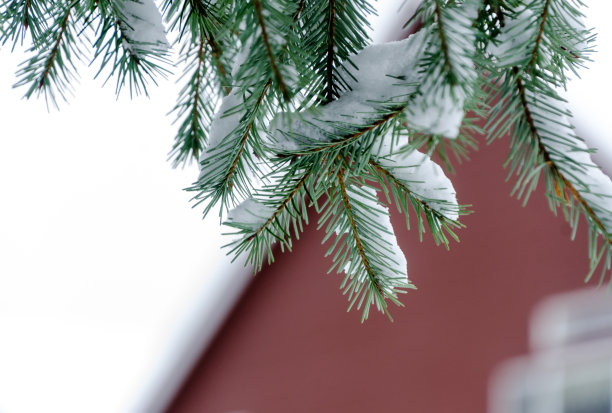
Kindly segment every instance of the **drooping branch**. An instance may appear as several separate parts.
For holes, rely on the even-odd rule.
[[[233,186],[232,180],[238,164],[244,150],[247,144],[249,136],[256,118],[255,114],[259,109],[271,85],[271,79],[269,79],[257,99],[255,104],[251,110],[252,114],[251,120],[247,124],[239,143],[238,150],[232,161],[231,165],[222,181],[229,186],[230,190]]]
[[[351,229],[351,234],[354,240],[362,263],[370,281],[375,287],[381,297],[385,296],[381,287],[371,266],[360,237],[358,228],[357,227],[349,198],[347,192],[346,184],[344,178],[343,179],[344,170],[341,169],[337,175],[338,182],[345,210]]]
[[[400,188],[407,194],[425,210],[429,212],[441,220],[449,219],[437,210],[433,208],[426,202],[419,197],[414,195],[410,189],[406,187],[404,183],[397,179],[389,170],[385,168],[375,161],[371,159],[369,162],[374,168]]]
[[[296,155],[308,155],[335,148],[345,146],[357,140],[365,134],[385,124],[401,114],[405,109],[407,105],[395,109],[391,112],[385,115],[378,120],[358,129],[358,130],[338,140],[335,140],[324,145],[318,146],[314,148],[300,152],[295,152]]]
[[[269,218],[266,222],[251,235],[247,238],[247,242],[253,239],[259,235],[268,228],[270,224],[274,222],[281,213],[286,209],[289,204],[295,197],[300,191],[310,174],[311,173],[306,173],[298,182],[295,187],[287,196],[275,210],[273,214]]]
[[[328,35],[327,53],[326,60],[326,92],[325,102],[327,103],[332,101],[335,97],[334,90],[334,65],[335,53],[334,49],[335,45],[335,28],[336,6],[335,0],[330,0],[329,3]]]
[[[435,0],[435,13],[437,18],[438,28],[437,32],[440,39],[441,44],[441,48],[443,55],[444,61],[444,65],[449,75],[449,80],[451,85],[455,85],[456,81],[450,59],[449,52],[449,48],[445,32],[445,25],[440,4],[439,5],[440,0]]]
[[[539,54],[539,50],[542,40],[546,23],[549,13],[550,0],[545,0],[540,24],[538,30],[537,36],[534,45],[533,51],[532,51],[530,60],[527,66],[529,72],[534,68]]]
[[[213,33],[209,30],[207,30],[205,24],[199,20],[202,19],[210,19],[212,18],[204,2],[197,0],[190,0],[191,10],[190,17],[193,16],[198,19],[199,33],[200,37],[205,40],[210,49],[211,55],[217,67],[217,71],[221,79],[222,89],[227,96],[230,92],[230,88],[226,70],[221,60],[222,49],[220,47]]]
[[[273,54],[268,35],[265,22],[263,16],[261,1],[259,0],[253,0],[253,2],[255,9],[259,25],[261,29],[262,38],[270,64],[271,68],[278,83],[279,87],[284,99],[289,102],[290,96],[286,86],[283,80],[282,75],[277,65],[276,60]]]
[[[55,40],[52,48],[46,62],[44,71],[42,73],[38,83],[38,88],[42,89],[46,83],[50,72],[53,66],[56,62],[56,58],[64,35],[66,31],[72,8],[70,5],[66,10],[65,14],[61,20],[60,29]]]
[[[573,183],[566,177],[552,158],[549,151],[543,143],[539,132],[534,121],[533,116],[528,104],[526,94],[526,90],[517,68],[513,68],[513,73],[516,79],[516,83],[522,110],[532,136],[536,140],[538,151],[553,177],[558,181],[561,181],[568,190],[571,195],[581,206],[590,220],[594,223],[601,233],[608,244],[612,247],[612,237],[592,208],[589,204],[575,187]],[[557,186],[556,188],[557,192],[560,192]],[[566,196],[564,190],[564,197]]]

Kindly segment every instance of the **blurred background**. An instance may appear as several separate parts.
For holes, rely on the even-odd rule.
[[[0,49],[0,123],[0,190],[0,413],[44,412],[326,412],[595,413],[612,412],[612,301],[604,288],[593,290],[583,282],[588,269],[586,227],[571,242],[568,224],[549,212],[543,192],[535,193],[526,208],[509,196],[512,186],[502,168],[508,143],[482,144],[452,177],[460,202],[473,205],[474,214],[465,217],[461,240],[447,251],[426,237],[421,244],[415,231],[406,231],[403,217],[393,211],[392,219],[407,257],[409,276],[419,289],[404,296],[405,308],[393,308],[394,324],[376,313],[362,326],[358,312],[346,313],[346,299],[339,290],[341,275],[325,275],[332,261],[323,258],[328,245],[321,245],[322,234],[310,226],[290,254],[279,255],[277,262],[254,278],[241,262],[230,264],[220,248],[222,230],[214,213],[202,221],[200,209],[190,209],[189,194],[181,191],[197,177],[197,166],[173,171],[166,159],[175,132],[169,112],[179,89],[173,77],[150,89],[150,98],[114,97],[113,81],[91,80],[95,71],[85,68],[69,102],[49,111],[43,101],[20,99],[24,91],[12,89],[15,68],[27,57],[22,50]],[[589,1],[586,22],[599,32],[596,60],[567,90],[579,134],[600,151],[594,158],[610,175],[612,159],[609,107],[612,42],[607,16],[611,15],[607,2]],[[373,20],[375,42],[403,38],[402,26],[416,2],[378,1],[380,16]]]

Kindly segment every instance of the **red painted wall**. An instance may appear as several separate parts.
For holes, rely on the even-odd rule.
[[[403,217],[394,212],[393,219],[400,244],[407,256],[409,276],[419,289],[404,296],[405,308],[391,308],[395,323],[376,313],[362,326],[359,311],[346,312],[347,302],[338,289],[342,275],[325,275],[331,261],[322,257],[327,249],[319,244],[323,234],[311,226],[296,245],[293,253],[280,255],[275,264],[258,275],[211,347],[202,358],[168,412],[173,413],[219,413],[230,412],[275,413],[349,412],[482,413],[486,411],[487,383],[492,370],[501,360],[527,352],[527,321],[534,304],[548,294],[581,287],[587,270],[587,240],[583,230],[572,243],[567,223],[550,213],[542,190],[535,193],[526,208],[508,195],[513,183],[505,183],[506,172],[502,168],[508,142],[499,141],[472,154],[472,161],[459,166],[453,180],[461,203],[471,203],[476,212],[461,219],[468,227],[460,232],[461,243],[453,243],[450,251],[435,246],[430,237],[420,244],[417,231],[406,231]]]

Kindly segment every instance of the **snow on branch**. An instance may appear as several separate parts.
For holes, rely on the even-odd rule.
[[[345,272],[345,277],[341,286],[348,295],[350,304],[349,309],[354,306],[358,309],[363,308],[362,321],[368,318],[370,306],[375,305],[377,309],[389,315],[387,300],[397,305],[402,305],[398,300],[398,294],[415,288],[408,279],[406,259],[398,246],[390,221],[388,209],[379,203],[374,188],[361,185],[357,182],[346,181],[342,171],[337,175],[337,185],[333,187],[328,200],[322,208],[323,214],[319,222],[319,228],[326,227],[326,236],[324,241],[335,235],[335,240],[326,255],[333,255],[333,264],[329,271]]]
[[[270,124],[268,146],[277,153],[317,150],[326,144],[356,135],[392,114],[400,114],[411,100],[420,80],[417,66],[423,47],[423,33],[417,33],[401,41],[369,46],[356,55],[350,57],[351,69],[345,68],[346,90],[335,100],[325,105],[313,107],[302,112],[284,112],[276,116]]]
[[[459,217],[460,208],[457,202],[456,193],[450,180],[445,174],[441,167],[428,156],[418,151],[402,152],[393,147],[391,138],[388,134],[381,142],[374,145],[373,156],[375,167],[384,170],[385,174],[397,184],[401,186],[413,196],[417,198],[429,208],[449,220],[456,221]]]
[[[131,91],[147,93],[147,83],[167,74],[171,56],[161,14],[178,39],[185,82],[173,111],[180,122],[171,155],[177,165],[199,157],[200,175],[191,188],[196,204],[203,203],[205,215],[220,202],[222,216],[231,209],[225,223],[232,228],[231,254],[248,254],[247,260],[259,270],[266,258],[272,262],[275,244],[289,251],[308,220],[308,209],[312,204],[321,215],[319,225],[334,242],[328,253],[333,256],[333,269],[346,274],[342,285],[353,307],[362,308],[365,319],[372,305],[388,314],[388,302],[399,304],[398,294],[413,287],[407,277],[406,262],[391,227],[388,208],[380,203],[379,195],[417,223],[419,233],[431,232],[435,242],[448,247],[466,207],[459,204],[452,183],[430,156],[437,152],[446,166],[448,159],[444,148],[463,158],[481,133],[479,116],[486,120],[488,137],[509,140],[510,152],[506,165],[516,177],[515,193],[526,201],[543,176],[551,209],[561,209],[574,230],[583,216],[590,229],[589,257],[592,271],[601,264],[606,275],[612,268],[612,182],[592,161],[585,143],[575,135],[562,93],[569,75],[588,60],[594,35],[582,25],[581,0],[423,0],[415,15],[419,30],[404,40],[368,46],[368,16],[376,11],[369,0],[242,0],[186,1],[164,0],[161,13],[153,0],[93,0],[50,2],[17,0],[0,4],[0,44],[31,40],[29,59],[18,69],[18,86],[24,86],[26,96],[41,93],[51,100],[70,91],[77,74],[76,60],[88,58],[86,47],[92,48],[94,64],[117,79],[117,92],[127,83]]]
[[[123,37],[123,44],[134,56],[145,59],[147,55],[164,53],[169,49],[169,44],[166,37],[161,15],[153,0],[116,0],[119,24]]]
[[[304,223],[308,223],[309,188],[313,185],[310,172],[288,167],[276,172],[268,184],[258,190],[256,194],[239,205],[228,214],[228,218],[224,224],[237,229],[234,234],[238,236],[229,246],[233,254],[248,253],[247,261],[252,263],[256,271],[260,270],[266,255],[268,263],[272,262],[274,258],[273,245],[278,243],[282,251],[292,249],[292,236],[298,238],[303,228]]]

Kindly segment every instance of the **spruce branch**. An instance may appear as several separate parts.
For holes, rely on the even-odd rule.
[[[130,96],[141,94],[148,95],[147,83],[151,82],[157,86],[156,76],[166,77],[170,72],[165,66],[169,63],[167,52],[169,45],[166,39],[159,12],[152,0],[100,0],[94,3],[95,14],[89,25],[94,25],[97,21],[97,26],[94,30],[96,39],[93,43],[94,55],[92,62],[100,61],[96,77],[106,70],[108,74],[105,83],[112,77],[116,76],[115,94],[119,94],[123,87],[127,84]]]
[[[26,95],[43,94],[51,103],[71,89],[76,73],[75,62],[85,56],[87,45],[93,50],[93,63],[117,81],[116,92],[129,85],[130,93],[147,93],[147,86],[166,74],[171,57],[162,16],[175,36],[183,71],[178,101],[171,111],[176,117],[177,133],[169,156],[175,167],[198,158],[200,173],[193,186],[195,205],[203,204],[206,215],[217,203],[233,238],[227,246],[232,255],[245,254],[256,270],[273,261],[276,247],[289,251],[307,223],[311,205],[319,214],[318,226],[325,229],[324,241],[331,240],[332,271],[345,273],[341,288],[349,297],[349,307],[363,309],[362,319],[366,319],[372,306],[389,315],[389,303],[399,304],[398,295],[411,288],[404,256],[397,244],[387,209],[378,196],[404,213],[408,227],[413,216],[420,235],[429,230],[435,242],[448,248],[468,207],[459,204],[452,183],[432,157],[436,156],[451,171],[451,154],[461,161],[476,144],[476,135],[483,134],[481,119],[487,118],[485,128],[489,140],[509,138],[510,152],[505,165],[517,181],[512,192],[526,202],[543,176],[551,210],[561,210],[575,232],[582,216],[589,226],[589,259],[592,272],[602,266],[601,282],[612,268],[612,183],[589,158],[590,150],[574,132],[562,93],[569,76],[588,61],[594,35],[583,26],[580,0],[423,0],[415,15],[420,30],[401,41],[371,46],[367,33],[368,17],[375,11],[368,0],[210,0],[164,0],[161,14],[152,0],[92,0],[53,2],[13,0],[0,4],[0,44],[30,41],[31,58],[20,68],[18,86],[27,86]]]
[[[243,199],[250,198],[253,185],[253,177],[248,175],[262,176],[255,171],[264,164],[257,160],[264,158],[265,154],[259,134],[257,125],[264,122],[264,119],[273,107],[268,101],[273,99],[268,95],[274,83],[272,74],[269,67],[265,71],[254,76],[250,69],[245,67],[252,56],[253,40],[249,40],[242,52],[236,59],[232,77],[235,84],[231,94],[224,98],[216,121],[218,130],[223,131],[218,134],[213,130],[214,120],[211,129],[211,135],[215,135],[209,142],[209,146],[200,159],[201,172],[198,181],[188,190],[198,192],[194,198],[199,203],[206,202],[204,213],[206,215],[214,205],[221,202],[220,214]],[[292,32],[303,8],[301,2],[294,11],[288,30]],[[288,50],[287,42],[281,48],[280,61]],[[265,79],[265,83],[250,83],[259,79]]]
[[[591,231],[601,237],[608,250],[612,250],[612,210],[591,206],[593,197],[588,201],[581,192],[586,191],[587,194],[595,188],[591,188],[592,183],[585,182],[585,177],[596,173],[589,169],[596,168],[593,164],[583,163],[573,159],[571,155],[564,154],[554,145],[556,140],[561,140],[566,150],[578,152],[584,152],[586,148],[577,137],[570,135],[571,128],[567,124],[563,125],[564,118],[554,118],[555,112],[547,108],[543,116],[546,121],[555,122],[568,129],[568,136],[549,135],[548,139],[542,136],[541,127],[537,122],[538,118],[533,114],[527,96],[527,91],[517,70],[515,70],[516,82],[524,117],[527,124],[537,152],[536,156],[545,167],[540,169],[545,171],[547,178],[548,196],[553,199],[552,206],[554,208],[558,203],[570,212],[576,207],[582,211],[589,225]],[[612,197],[612,183],[608,180],[608,191],[596,196],[607,198]],[[591,273],[599,264],[597,257],[591,254]],[[577,220],[569,220],[575,231],[578,224]],[[610,270],[610,262],[604,264],[604,270]],[[558,98],[555,106],[562,104]],[[570,198],[573,198],[576,204],[572,203]],[[562,138],[569,139],[563,142]],[[580,185],[580,191],[576,187]],[[605,219],[607,225],[603,224]],[[541,110],[543,105],[539,105]],[[593,209],[597,208],[597,212]]]
[[[57,108],[57,94],[66,101],[66,91],[71,91],[76,75],[76,68],[73,59],[80,60],[82,52],[75,34],[76,28],[71,23],[76,5],[73,1],[62,3],[62,7],[54,10],[53,24],[40,34],[37,44],[33,45],[28,52],[33,56],[22,64],[17,74],[18,80],[13,87],[29,86],[24,97],[29,98],[34,94],[38,95],[43,94],[47,105],[52,104]]]
[[[292,249],[292,238],[291,231],[298,240],[304,224],[308,224],[308,205],[311,192],[308,188],[313,186],[311,173],[297,170],[290,167],[288,171],[282,174],[277,173],[270,184],[258,191],[253,198],[248,199],[230,213],[225,224],[238,230],[232,234],[238,238],[228,245],[231,253],[237,255],[247,251],[247,261],[253,264],[255,271],[259,271],[266,256],[269,264],[274,261],[274,244],[278,243],[282,251]],[[255,220],[255,216],[244,211],[258,209],[264,212]]]
[[[540,24],[538,28],[537,35],[529,63],[527,65],[527,70],[528,72],[532,71],[536,64],[539,54],[540,45],[541,45],[549,12],[550,2],[552,0],[545,0],[542,9],[540,20]]]
[[[218,94],[228,95],[231,91],[229,74],[225,67],[227,63],[222,53],[218,38],[224,39],[228,35],[227,19],[221,5],[214,6],[198,1],[190,0],[181,4],[167,0],[163,8],[167,11],[167,19],[171,20],[170,29],[175,29],[180,32],[176,43],[182,43],[180,54],[185,56],[182,63],[186,66],[183,78],[189,79],[180,92],[177,104],[171,112],[176,114],[176,122],[181,121],[169,158],[173,160],[173,167],[198,159],[207,142],[207,138],[218,103]],[[194,70],[189,77],[189,70]]]
[[[220,202],[222,207],[220,213],[239,202],[237,197],[250,198],[253,177],[247,176],[256,170],[257,161],[253,154],[257,152],[261,153],[259,139],[255,125],[261,115],[260,111],[273,82],[270,78],[261,89],[253,91],[248,97],[242,96],[242,92],[237,90],[225,97],[219,110],[220,114],[213,122],[209,142],[209,147],[203,153],[200,159],[201,171],[197,182],[188,190],[197,191],[195,198],[198,204],[206,201],[205,214],[215,205]],[[217,134],[216,130],[222,131]]]
[[[47,21],[50,11],[45,2],[36,0],[14,0],[4,2],[0,7],[0,44],[4,44],[8,41],[13,42],[13,48],[18,44],[23,44],[27,33],[30,35],[33,44],[38,44],[42,35],[48,27]],[[3,26],[6,22],[6,28]]]
[[[478,14],[479,1],[471,0],[460,2],[446,2],[439,0],[425,0],[415,14],[426,30],[426,49],[424,57],[421,61],[419,70],[426,74],[419,88],[420,100],[409,110],[408,123],[426,133],[443,135],[449,138],[456,138],[458,131],[458,126],[452,129],[440,127],[434,123],[430,124],[424,123],[423,118],[452,116],[457,118],[460,123],[464,113],[462,109],[466,101],[471,99],[474,92],[475,84],[478,77],[474,63],[476,56],[476,30],[473,26]],[[449,102],[444,105],[439,102]]]
[[[366,19],[374,10],[368,1],[360,0],[328,0],[318,2],[314,1],[306,2],[303,26],[307,31],[301,43],[302,49],[314,51],[305,57],[306,63],[312,69],[304,75],[306,88],[304,102],[328,103],[339,97],[342,91],[350,88],[348,83],[352,77],[350,69],[355,67],[348,57],[357,53],[367,45],[365,30],[369,24]]]
[[[513,62],[511,66],[503,72],[500,82],[499,95],[493,94],[490,101],[498,100],[493,107],[493,116],[489,122],[491,140],[511,131],[511,152],[506,163],[518,177],[514,190],[526,202],[531,192],[535,189],[540,175],[544,174],[550,207],[554,211],[560,206],[575,233],[580,212],[585,217],[591,234],[589,252],[591,269],[589,277],[602,261],[602,278],[610,269],[612,261],[612,182],[592,162],[584,142],[575,135],[569,121],[571,117],[556,89],[565,83],[564,70],[579,64],[575,56],[588,54],[589,33],[573,18],[579,14],[564,3],[554,0],[546,0],[537,4],[537,12],[527,9],[507,13],[508,33],[520,25],[519,16],[530,12],[533,19],[538,20],[537,31],[528,35],[519,49],[530,51],[521,58],[520,54],[499,48],[494,49],[498,54],[500,62]],[[564,33],[571,32],[575,37],[570,46]],[[567,54],[568,50],[581,50],[579,54]],[[597,247],[599,237],[604,243]],[[574,48],[582,43],[582,49]],[[502,29],[501,36],[507,35]],[[564,62],[557,65],[551,62]]]
[[[344,171],[339,171],[337,177],[341,196],[347,218],[350,225],[351,233],[354,240],[359,257],[368,278],[378,294],[377,298],[382,299],[384,294],[381,286],[372,268],[368,258],[366,255],[363,243],[360,236],[351,204],[348,197],[346,185],[343,177]]]
[[[436,200],[429,200],[425,197],[414,192],[409,188],[409,184],[396,176],[390,168],[385,168],[374,160],[370,159],[370,165],[374,168],[373,175],[377,177],[378,181],[383,189],[387,198],[387,202],[392,203],[386,186],[391,187],[391,192],[398,210],[402,211],[405,215],[408,228],[410,228],[409,217],[409,202],[415,212],[419,234],[422,242],[422,236],[425,231],[424,215],[436,244],[442,243],[448,250],[449,246],[447,234],[456,241],[460,241],[454,231],[464,226],[457,221],[458,215],[463,215],[467,213],[464,207],[460,207],[454,203],[446,201],[448,204],[441,209],[434,207]],[[443,214],[445,208],[447,215]],[[448,217],[448,212],[452,213]]]
[[[443,64],[449,80],[450,84],[454,86],[457,82],[456,78],[451,61],[450,56],[450,52],[447,40],[447,36],[445,32],[445,22],[442,14],[442,10],[440,0],[434,0],[433,5],[437,23],[438,27],[437,33],[440,41],[441,49],[443,57]]]
[[[327,32],[328,32],[327,52],[325,70],[326,83],[325,94],[325,102],[331,102],[337,95],[334,90],[336,83],[334,80],[334,66],[336,55],[334,49],[335,44],[336,6],[335,0],[329,0],[329,15]]]
[[[290,96],[287,87],[284,82],[282,75],[277,65],[270,41],[264,20],[262,6],[260,0],[253,0],[253,4],[256,12],[257,20],[261,30],[262,39],[270,65],[272,71],[277,82],[283,97],[286,101],[290,101]]]
[[[194,58],[196,63],[193,73],[188,82],[180,92],[177,105],[172,110],[177,113],[177,120],[184,118],[178,130],[169,158],[174,158],[173,165],[175,167],[188,161],[192,158],[197,159],[206,141],[207,131],[214,115],[216,103],[216,90],[211,86],[207,77],[207,62],[204,55],[205,49],[205,41],[201,39]]]
[[[222,86],[222,92],[227,96],[230,92],[230,81],[228,77],[227,62],[223,57],[224,51],[220,43],[226,41],[230,31],[227,13],[229,6],[223,1],[212,4],[196,0],[190,0],[182,2],[166,0],[163,7],[166,12],[166,18],[171,21],[169,30],[179,30],[178,43],[186,38],[186,43],[199,48],[202,43],[206,44],[217,71],[216,75]]]
[[[347,182],[346,171],[342,167],[335,176],[336,182],[327,193],[327,199],[320,209],[323,213],[319,221],[319,228],[326,227],[325,241],[335,234],[335,240],[326,255],[333,255],[333,264],[330,270],[343,271],[346,275],[341,285],[349,300],[349,311],[354,305],[358,310],[363,306],[362,321],[368,318],[370,306],[375,305],[378,310],[384,313],[391,319],[387,301],[401,306],[398,295],[414,287],[407,279],[405,259],[399,250],[390,222],[387,209],[380,204],[376,196],[376,191],[370,187],[361,179],[354,177]]]

